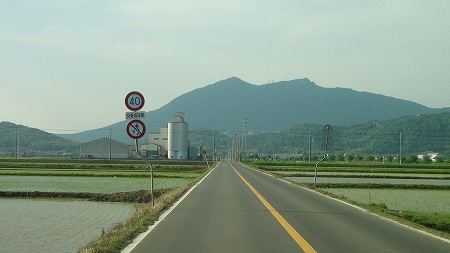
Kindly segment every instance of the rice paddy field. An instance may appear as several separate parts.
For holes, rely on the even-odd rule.
[[[75,252],[84,245],[115,225],[131,216],[136,210],[134,204],[112,203],[105,203],[85,201],[70,201],[54,200],[32,199],[4,199],[0,198],[0,238],[1,252],[33,252],[37,253],[58,252]]]
[[[103,193],[126,192],[144,190],[150,190],[150,178],[109,177],[89,177],[35,176],[0,176],[0,191],[27,192],[32,192],[36,191],[43,192],[82,192]],[[179,187],[192,182],[195,178],[154,178],[154,189],[162,189]]]
[[[446,233],[446,238],[450,238],[450,164],[411,164],[407,165],[366,163],[330,163],[326,162],[317,166],[316,186],[314,182],[316,168],[314,163],[306,164],[276,162],[270,163],[265,162],[261,163],[254,162],[247,165],[298,184],[330,195],[375,211],[395,216],[408,221]]]
[[[383,184],[406,185],[450,185],[450,179],[423,179],[415,178],[417,179],[403,178],[377,178],[353,177],[349,178],[343,177],[330,177],[318,176],[316,182],[316,183],[325,184]],[[309,177],[285,177],[285,178],[298,183],[304,183],[306,184],[314,182],[314,177],[313,176]]]
[[[336,188],[320,188],[323,190],[331,193],[335,195],[344,197],[352,200],[358,203],[364,204],[377,203],[384,203],[388,209],[400,211],[404,211],[424,213],[450,213],[450,190],[425,190],[403,189],[358,189]]]
[[[0,198],[0,252],[75,252],[89,242],[95,239],[112,227],[135,214],[142,204],[136,203],[102,202],[90,201],[77,199],[31,198]],[[60,193],[95,193],[104,194],[134,192],[143,190],[150,191],[150,173],[147,165],[136,162],[127,162],[81,161],[22,160],[14,161],[0,159],[0,192],[29,193],[33,192]],[[181,187],[198,179],[208,170],[208,166],[201,164],[187,165],[181,163],[158,165],[154,166],[153,182],[155,190]]]

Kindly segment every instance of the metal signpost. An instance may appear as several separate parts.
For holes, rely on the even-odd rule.
[[[128,93],[125,99],[125,104],[128,109],[133,112],[126,112],[125,115],[126,120],[130,120],[126,127],[126,131],[129,137],[135,140],[136,154],[140,157],[149,165],[150,169],[150,184],[151,200],[152,206],[154,206],[153,179],[153,170],[152,165],[148,161],[145,156],[143,156],[139,153],[139,149],[138,140],[144,136],[146,132],[146,127],[144,123],[139,118],[145,118],[145,111],[138,111],[144,107],[145,100],[142,94],[136,91],[131,91],[133,92]]]
[[[321,146],[324,151],[324,157],[316,163],[314,181],[314,187],[316,186],[317,176],[317,171],[319,163],[326,159],[327,151],[328,150],[330,149],[331,145],[332,135],[333,129],[330,125],[326,125],[323,127],[322,142]]]

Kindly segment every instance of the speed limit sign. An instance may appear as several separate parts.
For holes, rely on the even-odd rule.
[[[132,111],[137,111],[143,108],[145,101],[144,97],[141,93],[136,91],[131,91],[133,92],[128,93],[126,97],[125,98],[125,104],[128,109]]]

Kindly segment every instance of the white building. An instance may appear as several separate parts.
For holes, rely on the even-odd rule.
[[[188,148],[189,144],[188,139],[188,124],[184,120],[184,113],[180,112],[176,112],[178,113],[174,117],[174,121],[169,121],[168,126],[168,159],[188,159]]]
[[[189,144],[188,139],[188,124],[184,120],[184,113],[180,112],[176,112],[178,113],[174,116],[174,120],[168,122],[168,127],[161,127],[159,133],[150,133],[149,135],[148,144],[143,146],[142,148],[145,152],[147,157],[166,157],[169,159],[189,159],[188,154],[188,148]]]
[[[435,162],[436,160],[437,155],[438,157],[438,153],[427,153],[429,154],[425,154],[431,159],[431,161]],[[418,155],[418,159],[423,160],[424,155]]]
[[[148,145],[144,145],[146,146],[142,150],[145,151],[147,157],[159,157],[157,156],[167,157],[168,139],[168,128],[166,127],[161,127],[159,133],[149,133]]]
[[[127,144],[105,137],[99,139],[84,143],[80,144],[80,158],[105,159],[126,159],[133,158],[134,156],[133,148]]]

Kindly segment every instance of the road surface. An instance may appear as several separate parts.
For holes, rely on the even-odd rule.
[[[450,241],[440,239],[369,213],[363,210],[300,187],[293,185],[238,164],[222,161],[176,208],[156,226],[150,232],[131,252],[135,253],[148,252],[320,252],[344,253],[355,252],[435,252],[450,252]]]

